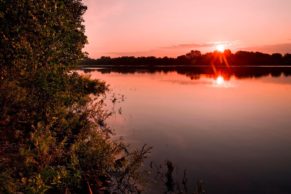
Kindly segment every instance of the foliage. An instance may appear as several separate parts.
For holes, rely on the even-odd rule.
[[[145,156],[149,152],[148,148],[134,152],[128,152],[127,146],[119,142],[113,142],[110,138],[110,129],[106,126],[105,121],[109,114],[103,110],[104,103],[101,98],[107,90],[106,84],[97,80],[91,80],[71,71],[84,57],[82,49],[86,41],[82,16],[86,9],[80,0],[46,0],[42,1],[32,0],[0,0],[0,144],[0,193],[98,193],[102,190],[120,191],[121,187],[112,181],[120,178],[120,173],[127,177],[135,177]],[[135,184],[132,180],[128,179],[123,183],[122,192],[136,192]]]

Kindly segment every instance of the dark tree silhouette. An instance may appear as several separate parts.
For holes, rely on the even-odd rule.
[[[110,141],[108,136],[111,131],[107,126],[105,120],[109,115],[103,108],[103,100],[100,99],[107,89],[105,83],[95,80],[91,80],[71,71],[84,57],[82,50],[86,41],[82,16],[86,9],[80,0],[51,0],[47,1],[31,0],[0,0],[0,193],[83,193],[118,192],[138,191],[137,184],[139,167],[145,156],[149,152],[149,148],[145,147],[140,151],[129,152],[126,146],[121,143]],[[89,94],[94,95],[94,99],[90,98]],[[122,158],[123,163],[118,162]]]
[[[255,66],[262,65],[266,66],[275,65],[291,65],[291,60],[290,54],[283,55],[279,53],[269,54],[259,52],[239,51],[233,54],[230,50],[226,50],[222,53],[216,51],[203,54],[199,51],[193,50],[188,53],[174,58],[165,57],[161,58],[155,57],[137,57],[129,56],[113,58],[107,57],[102,57],[96,60],[92,59],[87,59],[82,62],[83,66],[93,66],[116,67],[120,66],[127,67],[137,67],[142,66],[146,67],[169,66],[167,67],[180,66],[209,66],[213,62],[217,65],[225,65],[226,60],[230,66]]]

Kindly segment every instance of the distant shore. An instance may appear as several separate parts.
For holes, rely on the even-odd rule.
[[[223,52],[216,51],[203,54],[199,51],[193,50],[188,53],[184,55],[179,56],[175,58],[163,57],[164,58],[150,56],[148,57],[141,57],[127,56],[114,58],[108,57],[103,57],[96,59],[92,59],[88,58],[83,60],[81,66],[90,67],[116,67],[129,68],[133,67],[137,68],[144,67],[148,68],[159,67],[157,68],[166,67],[175,67],[173,68],[193,66],[198,67],[206,67],[210,66],[215,67],[233,67],[268,66],[272,66],[276,67],[281,66],[291,66],[291,54],[285,54],[277,53],[269,54],[258,52],[239,51],[233,54],[230,50],[226,50]]]

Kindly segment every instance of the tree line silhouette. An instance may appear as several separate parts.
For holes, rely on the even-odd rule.
[[[231,50],[225,50],[223,53],[216,51],[203,54],[197,50],[193,50],[188,53],[184,55],[179,56],[175,58],[165,57],[156,57],[152,56],[146,57],[142,57],[126,56],[114,58],[103,56],[97,59],[92,59],[88,58],[83,61],[83,66],[138,66],[148,67],[165,66],[187,66],[191,65],[204,66],[208,66],[213,63],[218,66],[222,66],[225,65],[225,61],[221,59],[222,57],[226,59],[228,63],[232,66],[268,66],[272,65],[276,66],[287,65],[291,65],[291,54],[284,54],[278,53],[268,54],[260,52],[239,51],[235,53],[232,53]]]

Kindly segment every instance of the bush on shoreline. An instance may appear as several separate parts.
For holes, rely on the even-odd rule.
[[[106,93],[107,89],[106,84],[96,80],[91,80],[69,71],[74,67],[84,58],[83,47],[87,40],[85,35],[82,16],[86,9],[80,0],[53,0],[47,1],[25,0],[0,1],[0,131],[0,193],[98,193],[102,191],[119,192],[134,192],[139,190],[138,174],[139,168],[150,149],[146,146],[141,150],[129,152],[126,145],[112,141],[109,134],[110,130],[105,121],[108,115],[103,109],[104,104],[100,97]],[[90,95],[96,96],[94,101]]]

